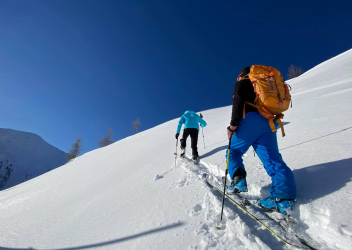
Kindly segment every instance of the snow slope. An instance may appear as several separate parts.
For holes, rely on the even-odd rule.
[[[202,159],[199,167],[178,159],[176,167],[173,155],[176,145],[175,134],[178,118],[100,149],[88,153],[63,166],[22,184],[0,192],[0,249],[86,249],[90,248],[117,249],[290,249],[240,210],[226,201],[223,222],[224,230],[218,231],[214,229],[220,218],[221,197],[209,189],[201,179],[199,174],[206,172],[221,176],[225,168],[225,152],[227,145],[226,131],[231,115],[231,106],[202,112],[208,125],[204,130],[206,149],[200,136],[198,145]],[[352,168],[352,120],[351,114],[352,102],[350,96],[352,88],[352,49],[312,69],[289,83],[293,88],[293,107],[285,115],[285,139],[278,132],[279,146],[284,159],[294,171],[299,195],[294,214],[300,228],[321,244],[323,249],[352,249],[352,217],[348,210],[352,205]],[[243,159],[248,172],[249,198],[253,199],[268,196],[270,187],[270,180],[258,159],[250,149]]]
[[[66,163],[65,153],[46,142],[38,135],[31,133],[8,129],[0,128],[0,167],[0,175],[5,176],[6,171],[6,167],[13,169],[7,182],[1,182],[2,178],[0,178],[0,190],[14,186],[58,167]]]

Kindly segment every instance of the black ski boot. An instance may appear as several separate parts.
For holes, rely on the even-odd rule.
[[[199,155],[193,155],[192,157],[192,161],[196,164],[198,164],[199,160]]]
[[[181,147],[181,152],[180,157],[183,158],[184,157],[186,152],[186,148],[183,148],[181,145],[180,149]]]

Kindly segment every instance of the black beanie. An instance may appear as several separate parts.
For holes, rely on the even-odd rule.
[[[249,74],[250,72],[250,67],[246,67],[242,69],[239,74],[238,77],[242,77]]]

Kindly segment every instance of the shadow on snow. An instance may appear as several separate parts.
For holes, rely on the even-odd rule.
[[[222,151],[227,149],[228,147],[228,145],[224,145],[226,146],[221,146],[214,149],[203,155],[201,155],[201,159],[203,159],[216,153],[220,151]],[[225,151],[224,152],[224,158],[225,156]]]
[[[308,226],[300,220],[300,209],[297,208],[301,205],[304,205],[312,202],[313,201],[326,196],[335,192],[346,186],[347,183],[351,181],[352,175],[352,158],[319,164],[300,169],[294,170],[293,172],[295,177],[297,188],[297,192],[298,194],[293,216],[298,220],[303,229],[308,229]],[[261,188],[262,197],[268,197],[270,192],[271,184]]]
[[[347,183],[351,181],[352,175],[352,158],[347,158],[349,159],[345,159],[332,162],[323,163],[307,167],[301,169],[293,170],[296,182],[297,188],[298,198],[299,204],[306,204],[323,197],[333,193],[344,187]],[[270,192],[271,184],[261,188],[262,197],[268,197]]]
[[[66,248],[48,249],[49,248],[41,249],[40,250],[75,250],[82,249],[94,248],[115,244],[120,243],[124,241],[130,240],[150,234],[156,233],[162,231],[171,229],[177,227],[181,226],[185,223],[182,222],[178,222],[180,223],[176,223],[169,225],[146,231],[140,233],[109,241],[94,244],[82,246]],[[0,247],[0,250],[38,250],[40,249],[38,249],[29,247],[30,248],[16,248]]]

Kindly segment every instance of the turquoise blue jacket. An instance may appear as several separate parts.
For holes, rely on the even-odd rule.
[[[180,133],[181,128],[183,124],[185,124],[184,126],[185,130],[187,128],[195,128],[199,130],[199,125],[200,123],[201,127],[205,127],[207,124],[202,118],[193,111],[189,111],[191,110],[187,111],[181,116],[181,117],[179,121],[177,129],[177,133]]]

